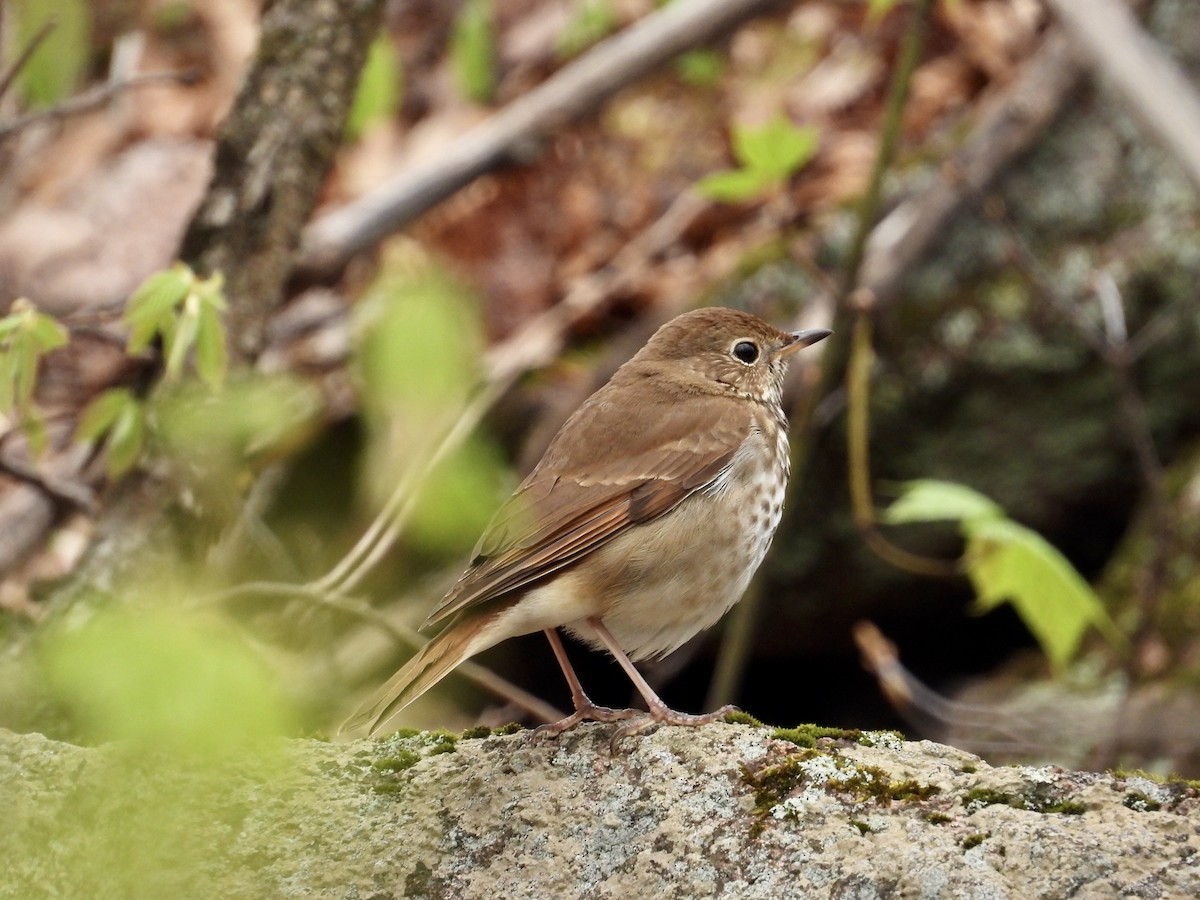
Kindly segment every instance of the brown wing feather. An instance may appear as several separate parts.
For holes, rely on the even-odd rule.
[[[573,563],[632,526],[666,514],[690,494],[717,480],[753,427],[751,410],[729,398],[688,396],[686,404],[664,401],[643,406],[644,422],[630,423],[627,415],[607,402],[606,388],[598,392],[563,427],[536,468],[495,517],[478,544],[472,564],[430,616],[427,624],[436,624],[466,610],[474,609]]]

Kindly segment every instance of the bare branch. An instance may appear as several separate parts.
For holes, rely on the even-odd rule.
[[[1090,58],[1095,69],[1109,81],[1124,101],[1129,111],[1143,123],[1184,168],[1195,185],[1200,189],[1200,99],[1176,63],[1145,33],[1127,4],[1118,0],[1091,0],[1083,4],[1075,0],[1045,0],[1059,18],[1070,37]]]
[[[0,140],[4,140],[37,123],[61,119],[91,111],[102,106],[126,91],[166,83],[191,84],[200,76],[196,70],[157,72],[137,74],[123,80],[103,83],[52,107],[26,114],[0,126]]]
[[[683,0],[662,8],[559,70],[555,75],[462,136],[437,159],[405,171],[375,191],[318,220],[305,231],[299,263],[301,278],[319,278],[333,276],[353,255],[367,249],[476,178],[517,155],[534,140],[587,111],[618,90],[682,52],[728,33],[736,25],[780,1],[776,0]]]
[[[903,278],[945,234],[945,226],[964,208],[977,202],[983,191],[1040,137],[1082,79],[1083,69],[1072,52],[1066,37],[1058,30],[1047,34],[1042,46],[1009,89],[995,99],[982,116],[967,146],[944,166],[934,182],[902,202],[875,227],[867,246],[859,280],[860,287],[870,292],[876,302],[884,303],[896,292]]]

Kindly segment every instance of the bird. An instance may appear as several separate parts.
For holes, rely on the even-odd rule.
[[[540,726],[538,732],[553,737],[584,721],[621,722],[612,740],[661,725],[695,726],[722,719],[734,706],[699,715],[675,711],[659,698],[633,662],[664,657],[716,622],[739,600],[766,554],[780,520],[790,465],[788,423],[781,406],[785,373],[792,354],[832,334],[823,327],[788,333],[749,313],[725,307],[706,307],[681,314],[660,327],[642,348],[568,418],[531,471],[486,527],[467,568],[433,610],[424,627],[443,625],[442,630],[379,688],[343,726],[343,731],[383,734],[403,709],[467,659],[507,639],[543,630],[570,689],[574,711],[560,721]],[[593,704],[573,670],[558,632],[561,628],[594,649],[611,653],[645,702],[648,710],[616,709]]]

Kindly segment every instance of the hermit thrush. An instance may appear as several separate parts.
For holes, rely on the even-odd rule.
[[[614,738],[654,724],[698,725],[722,717],[731,707],[700,716],[671,711],[647,684],[630,660],[665,656],[717,620],[739,599],[766,552],[780,519],[789,466],[786,420],[781,408],[781,391],[789,355],[830,335],[825,328],[788,334],[745,312],[711,307],[681,315],[658,329],[645,346],[567,420],[537,465],[487,527],[469,567],[435,609],[426,624],[449,624],[382,687],[347,726],[370,723],[372,735],[382,730],[397,713],[467,659],[507,638],[544,630],[569,684],[575,709],[569,717],[542,729],[554,735],[584,720],[613,721],[632,719]],[[614,656],[647,703],[649,712],[598,707],[588,699],[565,654],[557,627]]]

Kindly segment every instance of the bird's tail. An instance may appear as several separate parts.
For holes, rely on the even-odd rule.
[[[342,733],[361,733],[364,728],[368,728],[368,734],[374,736],[384,731],[396,714],[431,688],[463,661],[486,647],[474,645],[482,630],[490,621],[491,617],[484,615],[462,620],[445,629],[429,642],[366,701],[338,730]]]

